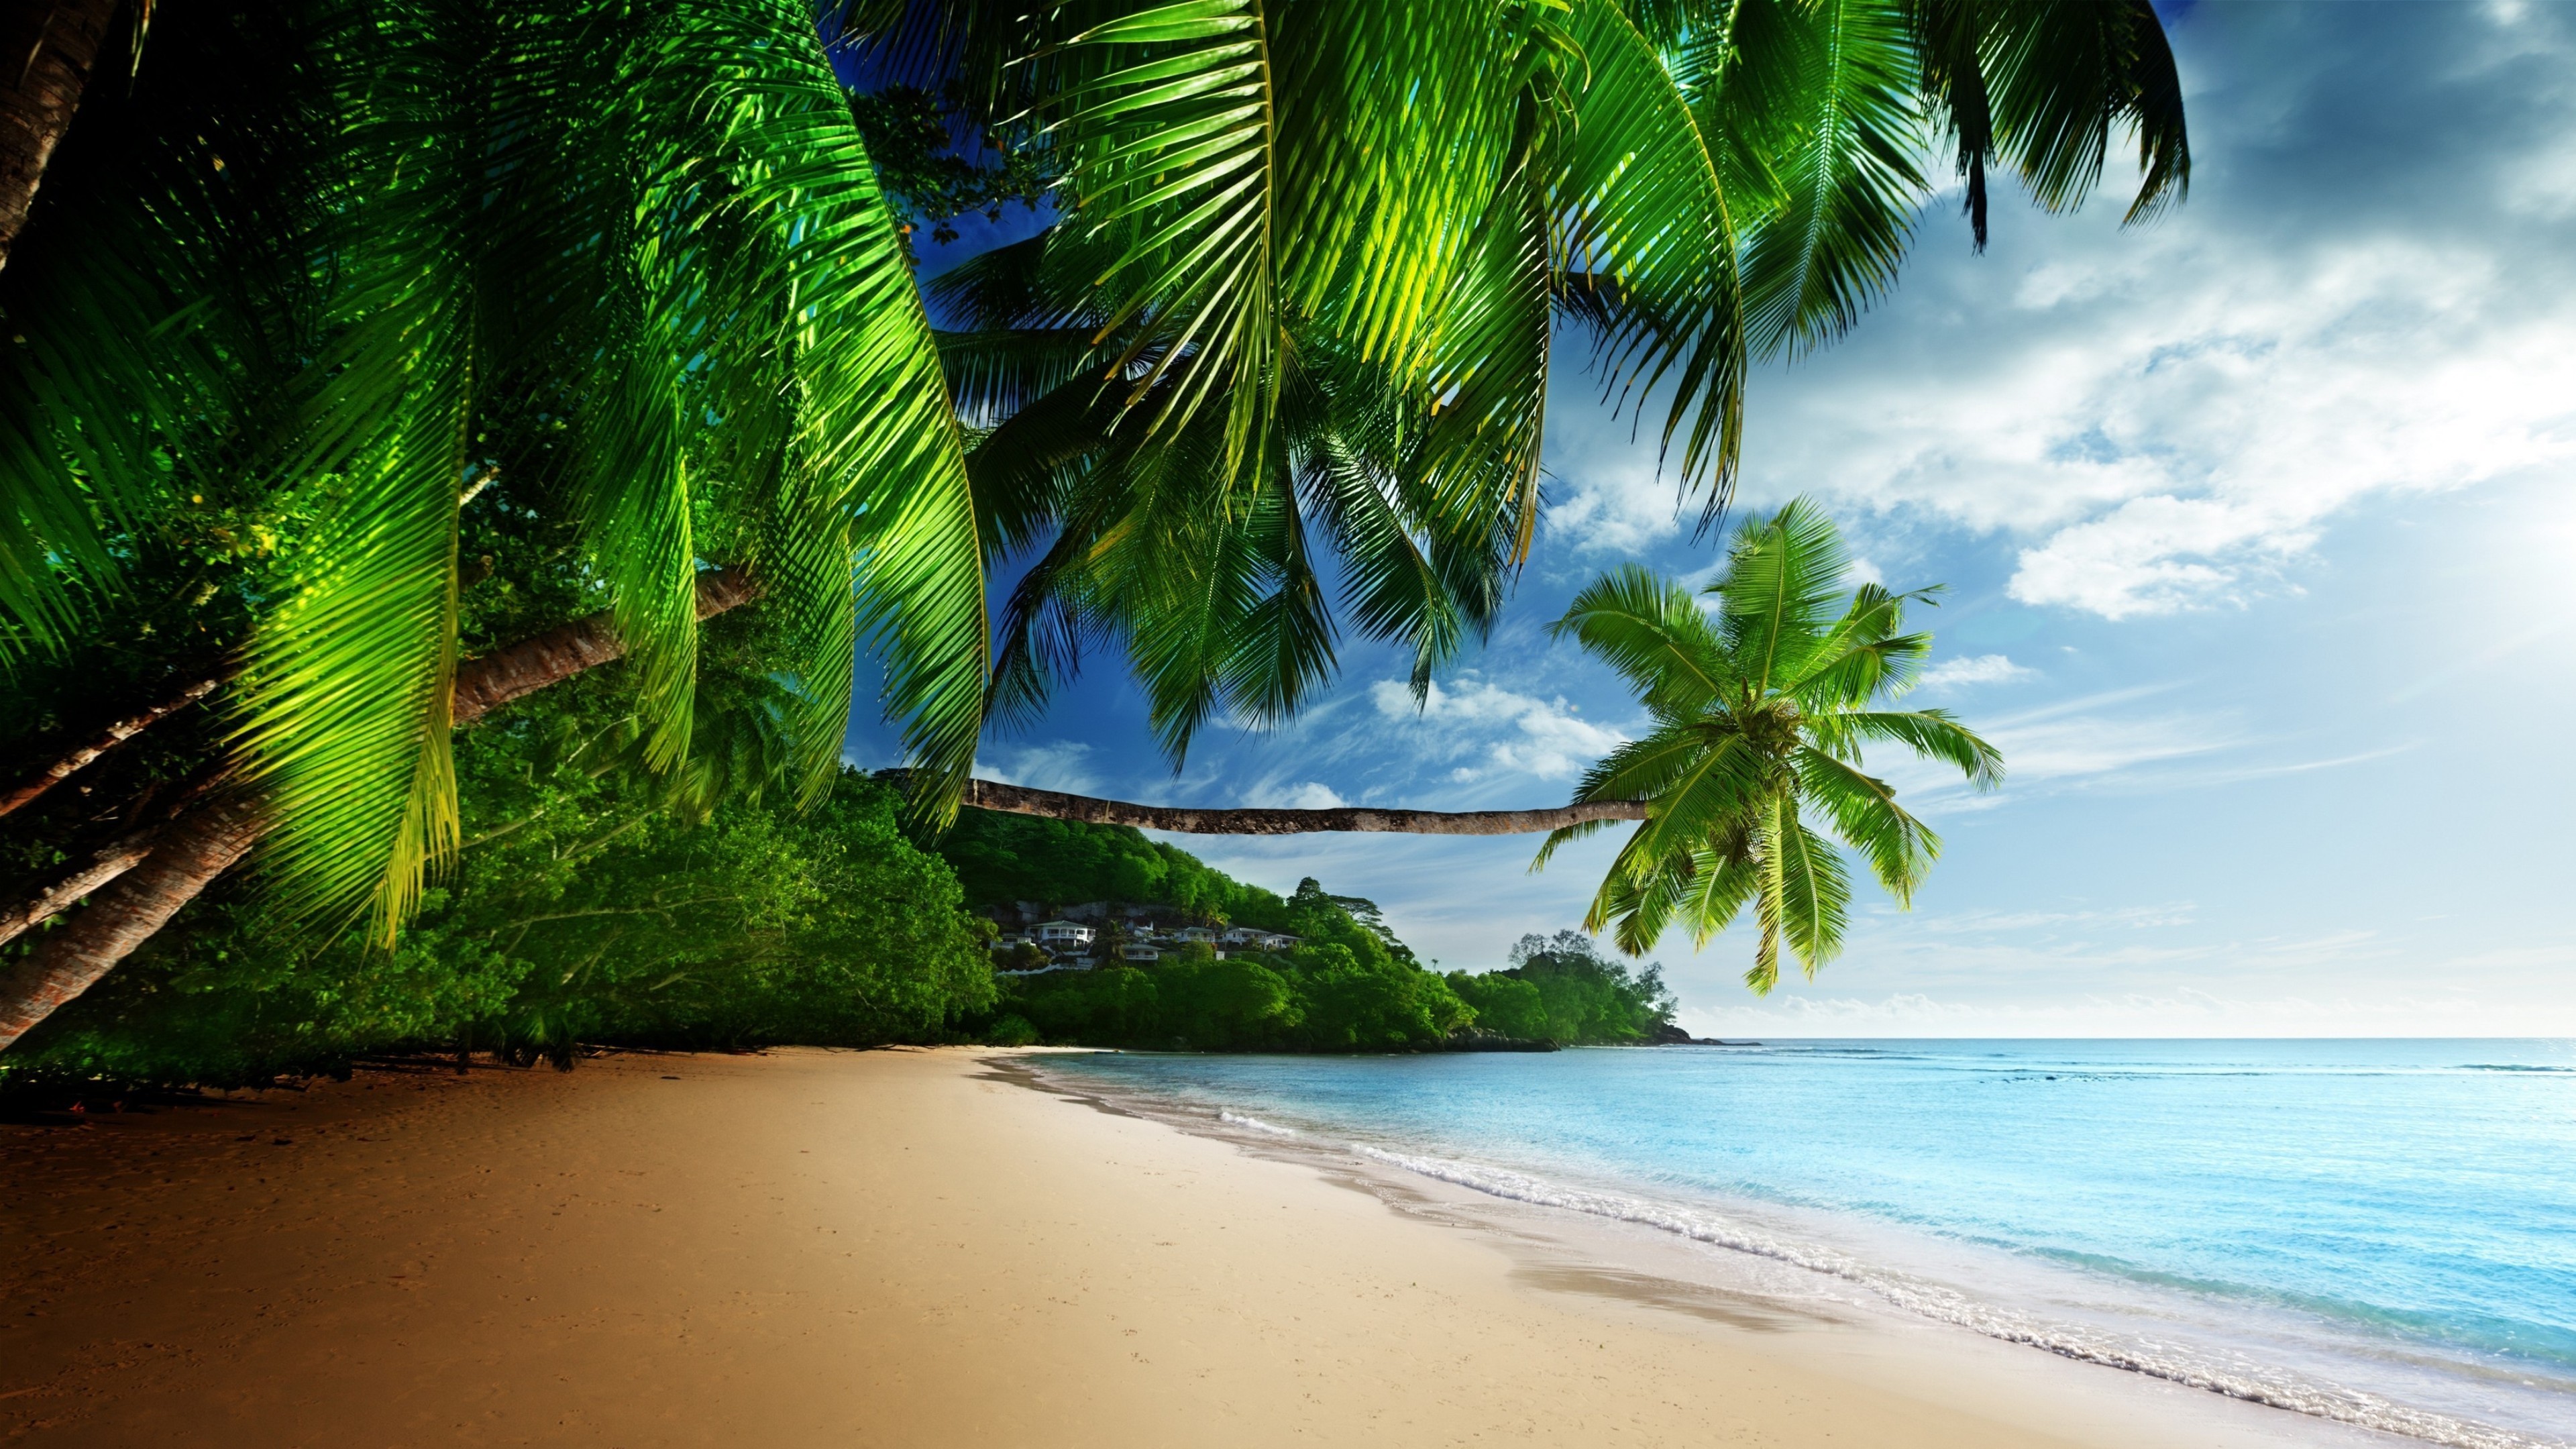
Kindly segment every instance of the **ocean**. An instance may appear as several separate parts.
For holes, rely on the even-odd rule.
[[[2051,1352],[2459,1449],[2576,1444],[2576,1041],[2479,1040],[1789,1041],[1743,1046],[1351,1058],[1107,1054],[1048,1058],[1058,1079],[1508,1198],[1657,1228],[1801,1281]]]

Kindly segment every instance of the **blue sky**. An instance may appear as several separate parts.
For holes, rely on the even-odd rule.
[[[1932,674],[1915,699],[1955,709],[2006,749],[2011,783],[1977,798],[1897,760],[1874,761],[1946,838],[1945,856],[1909,914],[1866,897],[1844,959],[1757,1002],[1738,983],[1752,946],[1740,929],[1695,955],[1679,936],[1658,952],[1696,1030],[1743,1035],[2576,1034],[2576,936],[2566,917],[2576,773],[2560,722],[2576,718],[2576,625],[2562,596],[2576,543],[2576,9],[2470,4],[2196,5],[2170,17],[2193,127],[2191,200],[2148,228],[2122,230],[2114,186],[2080,216],[2050,217],[1999,193],[1991,248],[1973,256],[1952,194],[1927,207],[1903,283],[1846,341],[1753,385],[1740,508],[1812,494],[1841,519],[1867,572],[1900,586],[1947,582]],[[1640,723],[1608,673],[1545,638],[1544,626],[1599,569],[1629,558],[1700,577],[1717,561],[1626,420],[1608,417],[1570,350],[1551,407],[1549,516],[1503,627],[1416,711],[1392,653],[1352,644],[1330,699],[1287,729],[1206,733],[1177,778],[1153,751],[1137,696],[1103,659],[1036,729],[986,744],[985,773],[1023,783],[1176,803],[1382,803],[1446,809],[1560,803],[1584,764]],[[1517,935],[1576,925],[1611,845],[1565,852],[1541,875],[1525,872],[1535,842],[1320,836],[1282,841],[1180,840],[1235,875],[1284,890],[1305,874],[1379,901],[1402,936],[1449,968],[1498,965]],[[850,757],[891,764],[892,733],[863,723]]]

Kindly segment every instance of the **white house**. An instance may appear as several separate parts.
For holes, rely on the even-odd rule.
[[[1265,951],[1283,951],[1292,949],[1298,944],[1300,937],[1253,928],[1240,926],[1227,928],[1221,939],[1228,945],[1246,946]]]
[[[1095,939],[1095,928],[1072,921],[1059,919],[1040,923],[1033,930],[1035,938],[1039,943],[1052,949],[1088,945]]]
[[[1131,962],[1153,962],[1158,960],[1161,953],[1156,946],[1132,941],[1121,948],[1121,959]]]
[[[1217,933],[1211,928],[1203,926],[1186,926],[1172,933],[1173,938],[1185,943],[1195,942],[1213,944],[1217,938]]]

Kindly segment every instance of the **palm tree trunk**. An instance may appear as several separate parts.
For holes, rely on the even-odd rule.
[[[11,247],[24,224],[50,157],[70,124],[118,6],[118,0],[9,0],[0,24],[0,80],[0,265],[4,267]]]
[[[269,826],[268,817],[253,797],[232,795],[178,820],[140,863],[105,888],[90,905],[0,977],[0,1051],[64,1003],[78,997],[242,857]]]
[[[71,751],[0,796],[0,817],[12,813],[150,725],[212,692],[221,681],[210,678],[193,683],[170,700],[111,725],[87,743]]]
[[[1591,802],[1547,809],[1453,812],[1346,807],[1327,809],[1254,809],[1166,807],[1095,798],[976,780],[969,783],[963,803],[978,808],[1058,819],[1196,834],[1265,835],[1331,832],[1372,832],[1482,836],[1539,833],[1594,821],[1644,820],[1646,808],[1644,801]]]
[[[0,946],[71,907],[140,864],[158,844],[166,826],[156,825],[129,833],[98,849],[87,863],[0,914]]]
[[[513,700],[584,671],[620,659],[626,650],[609,614],[603,611],[459,665],[453,694],[452,719],[460,727]],[[760,586],[738,567],[701,572],[696,579],[696,616],[702,621],[758,598]]]
[[[37,945],[0,979],[0,1052],[64,1003],[79,996],[243,857],[273,823],[255,795],[236,792],[184,814],[143,852],[105,851],[74,880],[96,894],[88,907]],[[457,669],[451,718],[460,727],[517,698],[622,656],[626,648],[604,611],[467,662]],[[737,568],[700,574],[696,609],[701,620],[757,598],[759,586]],[[31,905],[30,910],[63,896],[58,888]],[[70,902],[63,897],[35,921]]]

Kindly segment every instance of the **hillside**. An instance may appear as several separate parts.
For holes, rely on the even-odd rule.
[[[1655,967],[1636,974],[1600,956],[1580,932],[1523,939],[1506,970],[1479,974],[1428,971],[1365,898],[1331,894],[1310,877],[1288,898],[1235,880],[1188,853],[1133,830],[970,810],[934,848],[958,876],[970,907],[994,922],[998,937],[994,1040],[1228,1051],[1414,1051],[1669,1040],[1671,1002]],[[1096,927],[1086,936],[1041,946],[1020,936],[1044,918],[1066,916]],[[1277,937],[1181,943],[1174,937],[1180,925],[1253,927]]]

